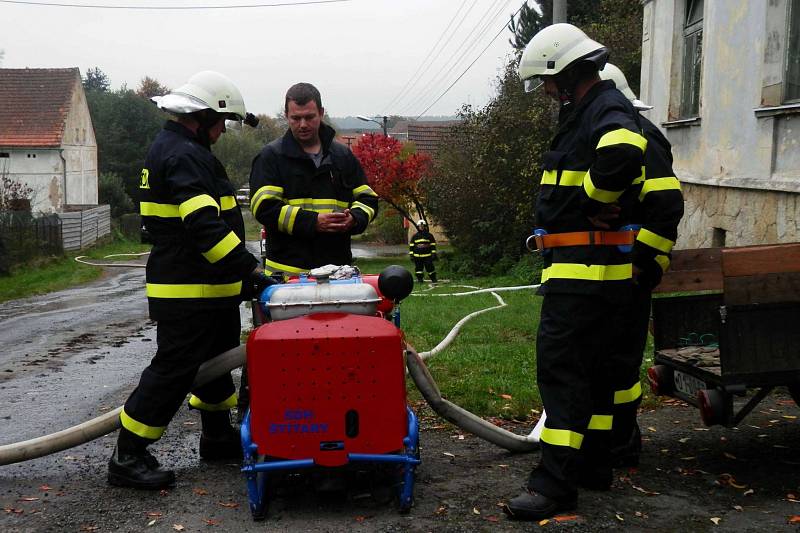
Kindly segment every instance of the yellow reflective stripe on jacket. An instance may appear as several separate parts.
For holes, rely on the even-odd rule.
[[[615,281],[629,279],[632,277],[632,264],[604,265],[591,265],[567,263],[555,263],[543,270],[541,282],[544,283],[550,279],[573,279],[595,281]]]
[[[589,430],[611,430],[613,423],[613,415],[592,415],[588,427]]]
[[[218,216],[221,208],[214,199],[209,195],[205,194],[201,194],[187,200],[179,205],[179,210],[181,218],[185,220],[187,216],[204,207],[215,207]]]
[[[349,207],[349,203],[345,201],[341,201],[336,199],[297,198],[296,198],[285,201],[287,204],[292,206],[314,211],[320,213],[327,213],[332,212],[338,209],[344,209]]]
[[[614,396],[614,403],[615,405],[633,402],[641,397],[642,395],[641,383],[637,381],[633,386],[628,389],[615,391]]]
[[[606,204],[616,202],[625,190],[617,191],[610,191],[598,188],[594,184],[588,171],[583,182],[584,192],[592,199]]]
[[[358,201],[354,201],[352,205],[352,209],[360,209],[366,213],[369,221],[372,221],[375,215],[375,210],[363,203]]]
[[[559,181],[559,185],[564,186],[581,186],[588,175],[588,171],[565,170],[561,172],[561,176]]]
[[[251,212],[256,214],[262,201],[269,199],[274,200],[283,200],[283,194],[284,190],[283,187],[268,185],[258,189],[252,197],[250,205],[251,205]]]
[[[639,148],[643,153],[645,150],[647,145],[647,141],[643,136],[639,134],[624,128],[610,131],[604,134],[599,141],[595,149],[621,144],[629,144]]]
[[[237,296],[241,293],[242,281],[225,284],[168,284],[146,283],[146,296],[156,298],[217,298]]]
[[[675,243],[674,241],[663,237],[649,230],[641,228],[637,236],[637,240],[664,253],[670,253]]]
[[[229,210],[234,208],[238,205],[234,196],[222,196],[220,199],[220,206],[223,211]]]
[[[558,171],[554,170],[543,171],[543,174],[541,184],[546,185],[575,186],[581,186],[587,173],[586,171],[574,170],[565,170],[561,171],[560,180],[558,177]]]
[[[365,195],[377,197],[378,196],[370,186],[366,185],[362,185],[357,187],[352,190],[352,195],[355,197],[363,194]]]
[[[286,233],[291,234],[293,233],[295,219],[300,210],[300,208],[287,205],[284,205],[279,212],[278,221],[278,229]]]
[[[567,446],[576,449],[580,449],[584,435],[567,430],[555,429],[544,427],[542,430],[540,437],[540,441],[557,446]]]
[[[189,405],[193,408],[206,411],[222,411],[229,410],[237,405],[237,394],[234,393],[223,401],[215,404],[211,404],[204,402],[199,398],[193,394],[190,396]]]
[[[657,264],[661,267],[663,273],[668,270],[670,263],[670,258],[666,255],[662,255],[660,254],[655,256],[655,260]]]
[[[169,204],[163,204],[151,202],[140,202],[140,214],[143,216],[150,216],[162,218],[180,218],[179,205]]]
[[[241,241],[239,237],[231,230],[227,235],[208,251],[201,253],[212,264],[217,262],[223,258],[235,248]]]
[[[150,426],[137,421],[128,415],[123,409],[120,414],[120,420],[122,427],[135,434],[146,439],[155,440],[159,439],[163,434],[167,426],[160,427]]]
[[[308,272],[308,269],[305,269],[288,265],[283,264],[273,261],[269,259],[265,259],[265,270],[269,270],[269,274],[277,272],[299,273]]]
[[[645,174],[645,168],[643,165],[641,168],[641,172],[639,176],[633,180],[632,185],[637,185],[645,182],[646,179]],[[640,198],[641,200],[641,196],[640,194]]]
[[[681,191],[680,181],[675,177],[664,177],[662,178],[650,178],[644,181],[644,184],[638,198],[640,203],[648,193],[652,192],[668,190],[674,190]]]

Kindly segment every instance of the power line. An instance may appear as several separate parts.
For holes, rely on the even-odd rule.
[[[403,109],[403,112],[409,111],[421,103],[428,99],[431,95],[436,93],[441,85],[455,68],[459,66],[466,55],[472,52],[475,47],[481,40],[497,17],[501,15],[511,0],[494,0],[489,6],[476,24],[463,40],[456,48],[454,52],[450,57],[448,61],[450,66],[446,71],[437,73],[428,82],[418,93],[416,98],[412,101],[407,103]],[[477,29],[477,33],[471,42],[467,43]]]
[[[384,116],[389,108],[405,94],[406,90],[413,86],[416,82],[415,78],[445,36],[460,12],[468,0],[463,0],[461,4],[454,14],[452,18],[447,26],[431,49],[401,90],[389,103],[384,106]],[[478,0],[474,0],[469,9],[464,15],[458,25],[453,31],[455,33],[461,25],[470,11]],[[424,75],[441,52],[441,50],[420,76]]]
[[[347,2],[352,0],[303,0],[296,2],[284,2],[255,4],[233,5],[188,6],[157,6],[123,5],[79,4],[48,2],[40,2],[24,0],[0,0],[1,3],[27,5],[41,7],[55,7],[78,8],[133,10],[205,10],[238,9],[276,7],[308,5]]]
[[[439,101],[466,73],[500,35],[506,28],[506,22],[500,30],[492,39],[474,60],[470,64],[437,99],[433,102],[423,111],[416,117],[417,120]],[[522,9],[526,2],[523,2],[519,9],[511,16],[516,16]]]

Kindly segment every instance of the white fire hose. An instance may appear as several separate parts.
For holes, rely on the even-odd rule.
[[[528,436],[519,435],[499,427],[483,419],[443,398],[433,378],[425,365],[424,360],[441,352],[454,340],[463,325],[472,318],[486,312],[504,307],[508,305],[496,292],[539,288],[539,285],[500,287],[445,294],[412,293],[412,296],[464,296],[489,292],[498,300],[499,305],[476,311],[462,318],[439,344],[429,351],[418,353],[407,344],[406,362],[409,373],[418,389],[432,409],[443,418],[470,433],[507,450],[515,452],[528,452],[538,449],[539,438],[545,418],[544,414]]]
[[[440,343],[430,351],[419,353],[407,345],[406,362],[410,376],[431,408],[444,419],[475,435],[510,451],[527,452],[537,449],[544,415],[529,436],[519,435],[499,427],[444,399],[423,360],[440,352],[448,346],[457,335],[464,323],[478,315],[507,305],[496,292],[536,288],[538,285],[481,289],[466,292],[445,294],[434,294],[414,293],[419,296],[461,296],[489,292],[499,301],[499,305],[473,312],[460,320]],[[119,415],[123,407],[119,407],[102,415],[62,431],[28,440],[0,446],[0,466],[34,459],[80,445],[114,431],[120,427]],[[200,386],[223,374],[243,365],[246,360],[245,345],[227,351],[204,363],[198,371],[193,387]]]

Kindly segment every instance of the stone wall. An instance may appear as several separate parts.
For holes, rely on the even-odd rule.
[[[699,248],[717,246],[738,246],[796,242],[800,242],[800,194],[784,192],[709,186],[683,183],[682,188],[685,200],[685,212],[679,228],[679,235],[676,248]]]

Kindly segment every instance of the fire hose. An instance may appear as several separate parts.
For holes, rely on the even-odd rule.
[[[425,296],[459,296],[489,292],[499,300],[499,305],[473,312],[460,320],[440,343],[430,351],[418,353],[408,344],[406,348],[406,363],[410,376],[426,401],[437,414],[464,430],[507,450],[515,452],[529,452],[538,448],[538,431],[540,424],[528,435],[519,435],[499,427],[483,419],[443,398],[437,384],[424,363],[424,359],[439,353],[454,339],[465,322],[477,315],[508,305],[495,293],[502,290],[518,290],[532,288],[537,286],[522,286],[475,290],[466,292],[445,294],[425,294]],[[102,415],[58,432],[28,440],[0,446],[0,466],[34,459],[80,445],[117,430],[120,426],[119,415],[123,407],[119,407]],[[243,365],[246,360],[245,346],[239,346],[221,354],[203,364],[198,371],[192,388],[198,387],[225,373]]]

